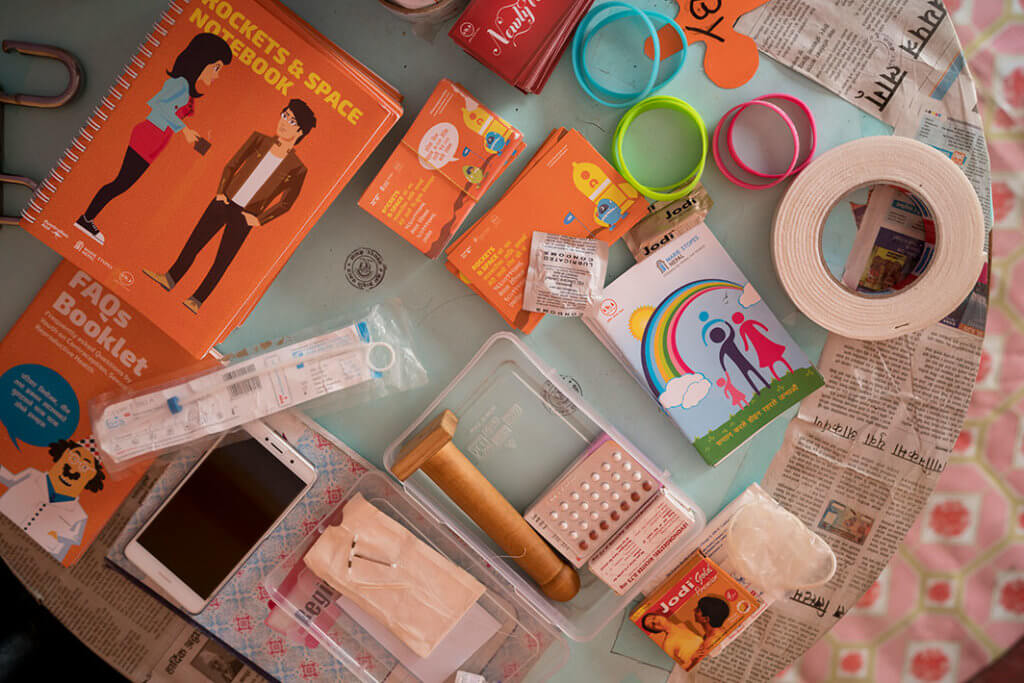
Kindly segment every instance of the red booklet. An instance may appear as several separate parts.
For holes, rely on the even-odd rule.
[[[274,0],[238,0],[232,4],[179,0],[169,6],[23,212],[21,226],[120,296],[196,357],[200,357],[241,323],[313,224],[401,115],[399,93]]]
[[[473,0],[454,25],[449,34],[465,51],[519,89],[528,93],[540,93],[568,44],[574,29],[592,4],[593,0]]]
[[[116,292],[103,286],[82,270],[64,260],[0,345],[0,418],[6,433],[0,440],[0,511],[65,566],[75,563],[148,467],[148,462],[112,476],[99,460],[88,417],[87,403],[95,395],[124,387],[138,380],[190,366],[196,370],[216,364],[211,360],[197,361],[126,304]]]

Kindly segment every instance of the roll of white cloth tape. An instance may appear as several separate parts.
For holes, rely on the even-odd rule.
[[[859,139],[832,149],[816,159],[794,180],[777,206],[772,235],[772,254],[778,278],[795,305],[814,322],[835,333],[855,339],[881,340],[916,331],[935,323],[954,310],[967,297],[979,276],[986,255],[983,213],[976,195],[964,172],[946,156],[928,145],[906,137],[880,136]],[[936,240],[934,255],[924,274],[908,287],[894,294],[865,295],[849,290],[834,277],[826,264],[822,250],[822,234],[828,214],[849,192],[880,183],[894,184],[912,192],[927,204],[934,217]]]

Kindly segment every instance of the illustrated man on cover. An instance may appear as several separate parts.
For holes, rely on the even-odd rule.
[[[300,99],[292,99],[282,111],[278,122],[275,137],[254,132],[224,168],[215,196],[199,220],[175,262],[165,274],[143,269],[144,274],[169,292],[185,274],[199,253],[223,228],[224,232],[211,268],[193,295],[183,302],[195,315],[219,282],[242,246],[251,229],[263,226],[287,212],[299,195],[307,170],[293,150],[316,125],[316,117],[308,105]]]
[[[91,438],[78,441],[62,440],[49,444],[49,453],[55,463],[45,472],[28,467],[15,475],[0,464],[0,483],[9,488],[0,496],[0,512],[24,530],[34,540],[61,562],[71,547],[81,543],[88,518],[78,499],[83,490],[98,492],[102,490],[105,476]]]

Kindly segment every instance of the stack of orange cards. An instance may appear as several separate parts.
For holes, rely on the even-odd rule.
[[[444,78],[437,86],[399,145],[360,199],[358,204],[431,258],[439,256],[477,202],[525,145],[521,132],[478,102],[458,84]]]
[[[644,200],[578,131],[560,128],[554,130],[507,192],[492,209],[449,248],[446,267],[492,305],[510,325],[526,333],[531,332],[544,315],[521,310],[533,231],[597,239],[611,244],[628,231],[646,213]]]

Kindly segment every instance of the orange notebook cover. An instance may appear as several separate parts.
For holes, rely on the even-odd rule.
[[[359,206],[385,224],[431,258],[439,256],[477,202],[525,145],[520,131],[480,103],[461,86],[447,79],[442,79],[395,150],[359,200]]]
[[[82,555],[149,465],[144,463],[112,477],[100,461],[92,439],[87,405],[92,396],[127,386],[137,380],[189,367],[195,369],[216,364],[211,360],[197,361],[126,304],[119,295],[67,261],[63,261],[0,345],[0,416],[7,438],[0,438],[0,511],[65,566],[71,565]]]
[[[198,358],[239,325],[313,224],[401,115],[398,92],[274,0],[179,0],[169,6],[23,212],[21,226],[111,289]]]
[[[576,130],[556,129],[509,189],[491,210],[449,247],[446,267],[487,300],[510,325],[526,333],[530,333],[544,315],[521,310],[532,234],[536,231],[602,240],[610,244],[627,232],[645,213],[645,203],[635,189]]]

